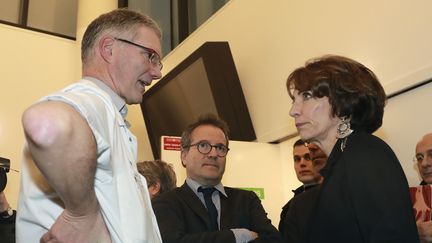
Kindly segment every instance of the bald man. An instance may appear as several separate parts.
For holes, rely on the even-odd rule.
[[[417,163],[419,173],[422,179],[421,185],[425,185],[432,184],[432,133],[428,133],[422,137],[416,146],[415,155],[415,160]],[[421,242],[432,242],[432,221],[428,220],[430,221],[424,222],[417,222],[417,226],[419,235]]]
[[[415,160],[416,160],[420,175],[422,179],[422,185],[431,184],[432,184],[432,133],[431,133],[424,135],[418,143],[417,142],[416,149]]]

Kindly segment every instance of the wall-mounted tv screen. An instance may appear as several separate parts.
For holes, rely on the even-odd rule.
[[[144,93],[141,107],[154,158],[160,158],[161,136],[181,136],[182,131],[201,114],[214,113],[226,121],[230,129],[230,140],[253,141],[256,137],[238,76],[228,42],[206,42],[166,75],[150,89]]]

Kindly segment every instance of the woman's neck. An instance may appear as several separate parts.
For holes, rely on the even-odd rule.
[[[321,141],[313,141],[313,143],[314,143],[320,147],[321,149],[326,155],[328,157],[333,149],[337,141],[337,137],[336,136],[333,138],[329,138],[325,140]]]

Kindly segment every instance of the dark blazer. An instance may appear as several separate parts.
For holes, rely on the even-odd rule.
[[[160,195],[152,201],[154,211],[157,219],[163,242],[166,243],[179,243],[183,242],[198,243],[235,243],[235,238],[233,232],[229,229],[240,228],[245,228],[258,233],[259,237],[251,242],[280,242],[280,237],[279,233],[267,217],[259,199],[254,192],[225,187],[227,198],[221,194],[220,198],[221,208],[220,227],[220,231],[210,231],[210,220],[206,208],[200,200],[185,182],[182,186],[173,190]]]
[[[0,216],[0,242],[3,243],[15,243],[15,230],[16,214],[16,210],[13,210],[13,212],[12,216],[6,217]]]
[[[410,243],[419,242],[417,231],[410,198],[407,180],[399,162],[391,148],[382,140],[372,135],[357,130],[347,138],[346,147],[341,152],[341,139],[336,143],[329,157],[326,165],[320,173],[325,177],[311,217],[307,224],[303,242],[325,242],[340,243],[375,242]]]
[[[304,233],[306,224],[311,216],[313,210],[315,206],[320,190],[320,186],[316,185],[307,190],[291,199],[289,206],[286,213],[282,219],[281,217],[281,225],[285,228],[279,228],[283,241],[287,243],[296,243],[300,242],[301,238]]]
[[[290,207],[291,202],[298,196],[302,194],[302,193],[318,186],[320,184],[315,184],[313,185],[305,186],[303,185],[292,191],[294,193],[294,197],[287,202],[282,208],[281,214],[280,215],[280,219],[278,227],[278,229],[282,237],[283,239],[284,237],[284,235],[287,234],[286,229],[287,231],[286,220],[287,214]]]

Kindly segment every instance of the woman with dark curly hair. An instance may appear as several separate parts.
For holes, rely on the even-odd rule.
[[[310,61],[290,74],[287,80],[288,92],[293,101],[290,114],[294,118],[297,129],[302,140],[317,144],[328,156],[327,165],[321,170],[324,180],[316,204],[307,223],[302,238],[302,242],[341,242],[345,243],[368,242],[419,242],[411,204],[406,177],[398,160],[391,148],[382,140],[372,135],[382,124],[386,96],[383,88],[374,73],[363,65],[349,58],[338,56],[325,56]]]

